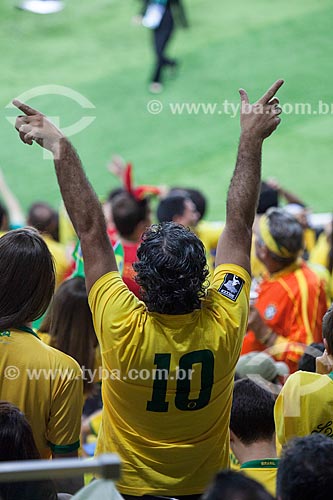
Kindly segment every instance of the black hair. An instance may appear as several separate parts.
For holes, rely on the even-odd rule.
[[[157,218],[160,223],[168,222],[172,222],[175,217],[183,215],[186,207],[185,202],[190,198],[185,193],[183,194],[172,194],[161,200],[157,208]]]
[[[51,235],[56,241],[59,241],[59,216],[56,210],[55,210],[48,204],[44,202],[36,202],[30,206],[28,213],[27,219],[28,225],[32,226],[42,233],[47,233]]]
[[[270,186],[264,181],[262,181],[260,191],[258,205],[256,210],[257,214],[264,214],[269,208],[274,207],[278,207],[279,203],[278,195],[278,191]]]
[[[202,497],[202,500],[274,500],[273,498],[263,486],[256,481],[238,472],[227,470],[223,470],[216,475],[214,480]]]
[[[331,305],[331,306],[325,314],[323,318],[322,325],[322,334],[324,339],[326,339],[329,349],[331,354],[333,354],[333,305]]]
[[[0,462],[6,461],[15,461],[37,459],[41,458],[35,443],[31,427],[23,413],[14,405],[6,401],[0,401]],[[56,500],[57,498],[55,487],[51,481],[46,480],[42,481],[12,482],[4,483],[0,483],[0,496],[2,500]]]
[[[246,445],[259,441],[266,440],[264,441],[272,440],[275,431],[274,414],[274,409],[275,399],[272,393],[257,384],[248,378],[244,378],[235,382],[233,394],[233,398],[230,421],[230,428],[239,439]]]
[[[324,344],[320,343],[312,343],[306,347],[305,351],[298,363],[298,370],[310,372],[316,372],[316,357],[321,356],[325,349]]]
[[[0,204],[0,229],[3,230],[3,231],[8,229],[8,212],[4,205],[1,202]]]
[[[127,238],[132,236],[137,227],[140,222],[148,221],[150,208],[148,200],[145,198],[141,200],[137,200],[134,196],[125,191],[113,197],[111,204],[113,221],[120,236]]]
[[[164,224],[154,225],[147,229],[143,235],[141,244],[137,252],[138,262],[134,263],[133,267],[137,274],[135,278],[142,290],[142,297],[150,311],[167,314],[185,314],[201,307],[200,300],[204,297],[208,285],[207,278],[209,273],[203,244],[191,230],[179,224],[169,222]]]
[[[207,200],[204,194],[199,190],[193,188],[189,188],[173,187],[169,192],[170,195],[175,194],[185,195],[191,199],[195,206],[197,211],[200,215],[199,221],[203,218],[206,212],[207,208]]]
[[[46,310],[54,293],[55,281],[55,273],[53,259],[45,242],[35,229],[31,228],[12,230],[0,238],[0,329],[19,327],[31,322],[41,317]]]
[[[333,487],[333,440],[322,434],[313,434],[308,436],[295,439],[289,442],[283,450],[280,461],[277,476],[277,496],[282,500],[326,500],[332,497]]]

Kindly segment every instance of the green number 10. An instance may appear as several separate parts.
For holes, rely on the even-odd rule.
[[[175,400],[175,404],[176,408],[182,411],[192,411],[201,409],[208,405],[211,395],[212,388],[214,380],[214,354],[209,350],[198,350],[186,354],[180,357],[178,371],[181,376],[177,376],[177,384]],[[166,353],[162,354],[155,354],[154,363],[157,367],[156,374],[153,386],[152,400],[147,402],[146,410],[154,412],[167,412],[169,404],[166,399],[168,376],[170,370],[171,354]],[[191,390],[191,378],[192,368],[194,364],[201,364],[201,387],[198,399],[189,399],[189,395]],[[160,378],[159,374],[168,375]]]

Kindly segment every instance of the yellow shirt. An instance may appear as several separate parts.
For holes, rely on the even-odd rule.
[[[279,462],[279,459],[273,458],[266,458],[268,459],[255,460],[249,461],[242,464],[240,468],[241,472],[247,476],[261,484],[275,499],[276,493],[276,479]]]
[[[96,453],[115,451],[121,456],[123,475],[117,486],[122,493],[135,495],[154,494],[170,496],[202,493],[218,469],[229,466],[229,425],[234,373],[247,323],[249,302],[250,276],[243,268],[233,265],[224,265],[217,268],[211,285],[200,309],[185,315],[167,315],[148,312],[144,303],[136,298],[128,289],[117,272],[108,273],[99,279],[92,288],[89,295],[95,330],[101,348],[103,367],[109,374],[109,378],[104,374],[102,389],[104,405]]]
[[[47,245],[49,250],[53,257],[55,265],[56,281],[56,288],[61,284],[64,278],[69,266],[69,261],[67,258],[65,248],[62,244],[56,241],[50,236],[46,234],[42,234],[43,239]]]
[[[330,376],[309,372],[299,371],[289,376],[276,401],[274,411],[275,424],[278,441],[283,446],[291,439],[295,437],[301,437],[315,433],[322,433],[333,438],[333,382]]]
[[[215,264],[216,251],[219,238],[221,234],[224,227],[224,223],[218,222],[200,221],[195,228],[195,232],[204,245],[206,252],[206,256],[208,264],[210,269],[211,275],[213,275]]]
[[[42,457],[47,458],[51,457],[52,452],[60,454],[73,451],[79,448],[79,442],[83,393],[81,369],[75,361],[65,354],[43,343],[32,330],[25,328],[21,330],[11,329],[0,333],[0,399],[11,402],[24,412],[32,428],[37,447]]]

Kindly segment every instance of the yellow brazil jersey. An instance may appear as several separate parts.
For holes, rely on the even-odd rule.
[[[218,241],[224,227],[224,223],[218,222],[200,221],[195,228],[195,232],[204,245],[206,252],[206,256],[210,271],[212,276],[214,270],[215,264],[215,260],[216,252]]]
[[[215,271],[212,284],[200,309],[184,315],[168,315],[148,312],[144,303],[136,298],[125,285],[117,272],[108,273],[99,279],[92,288],[89,295],[89,301],[101,350],[104,373],[102,387],[104,406],[96,453],[115,451],[121,456],[123,475],[117,486],[122,493],[136,495],[155,494],[168,496],[198,494],[202,492],[218,470],[229,466],[229,423],[233,386],[233,377],[248,319],[250,277],[244,269],[235,265],[221,265]]]
[[[50,236],[46,234],[42,234],[42,236],[54,260],[55,265],[56,279],[56,287],[58,287],[63,281],[70,264],[69,260],[66,255],[65,246],[60,243],[56,241]]]
[[[295,437],[301,437],[315,433],[322,433],[333,438],[333,381],[330,376],[309,372],[299,371],[289,376],[276,401],[274,411],[275,424],[278,441],[283,446],[291,439]]]
[[[22,329],[12,329],[0,332],[0,399],[11,402],[24,412],[32,428],[38,450],[43,458],[49,458],[52,453],[59,454],[73,451],[79,448],[79,442],[83,393],[81,369],[75,361],[65,354],[43,343],[31,329],[22,326]]]
[[[266,489],[275,499],[276,493],[276,480],[278,467],[279,463],[279,459],[275,458],[266,458],[268,459],[253,460],[246,462],[241,465],[240,470],[243,473],[247,476],[256,481],[266,488]]]

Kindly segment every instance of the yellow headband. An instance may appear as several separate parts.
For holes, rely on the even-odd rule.
[[[280,257],[288,259],[296,256],[299,252],[293,253],[291,252],[284,247],[278,244],[271,234],[269,227],[269,223],[267,215],[262,215],[259,222],[260,235],[263,242],[268,249],[274,254]]]

